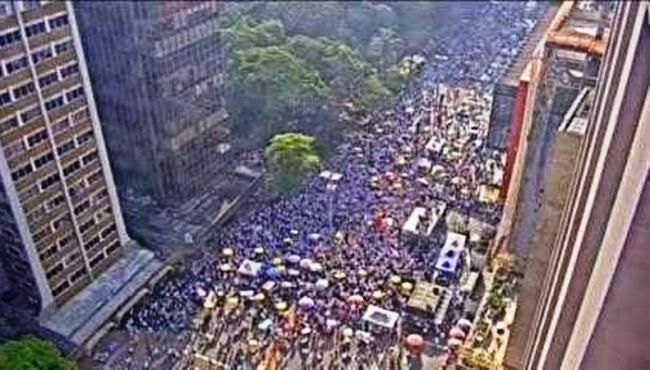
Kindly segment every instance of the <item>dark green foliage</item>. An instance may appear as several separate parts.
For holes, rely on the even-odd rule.
[[[316,147],[315,140],[313,137],[297,133],[276,134],[271,140],[265,150],[265,157],[268,162],[271,175],[271,184],[275,190],[281,193],[289,193],[295,190],[305,176],[310,173],[315,171],[319,168],[320,162]]]
[[[28,336],[18,340],[10,341],[0,346],[0,370],[71,370],[76,369],[75,363],[63,357],[56,347],[52,344],[34,337]]]

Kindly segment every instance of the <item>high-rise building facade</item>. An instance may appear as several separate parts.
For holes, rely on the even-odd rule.
[[[225,165],[220,153],[228,137],[229,130],[223,125],[226,116],[223,104],[222,83],[223,55],[218,30],[219,16],[225,3],[214,1],[75,1],[84,46],[88,55],[91,80],[96,87],[100,118],[104,121],[108,148],[112,158],[117,184],[120,191],[131,189],[152,195],[162,204],[172,204],[193,198],[209,187]]]
[[[520,336],[522,350],[512,354],[508,367],[515,369],[640,369],[649,367],[650,357],[647,347],[647,334],[650,330],[647,309],[650,304],[650,250],[648,246],[650,233],[650,2],[618,2],[611,34],[598,79],[585,137],[577,157],[571,183],[558,224],[546,273],[540,283],[541,288],[535,311],[527,331]]]
[[[122,256],[123,247],[128,240],[115,188],[72,6],[71,2],[51,1],[0,1],[0,257],[12,292],[33,304],[38,312],[61,306],[90,284]]]

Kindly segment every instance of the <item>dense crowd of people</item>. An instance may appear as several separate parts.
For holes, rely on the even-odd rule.
[[[487,203],[478,199],[478,186],[491,177],[501,161],[500,153],[487,150],[483,142],[486,126],[476,135],[467,134],[467,107],[446,111],[443,120],[432,119],[440,114],[438,83],[472,88],[468,92],[482,109],[489,109],[489,90],[494,82],[493,77],[502,73],[508,62],[493,63],[521,45],[522,39],[532,25],[523,18],[533,19],[540,12],[523,3],[489,3],[480,8],[465,34],[448,36],[445,60],[439,60],[429,65],[402,95],[394,108],[374,114],[368,123],[348,135],[340,152],[327,161],[325,169],[342,175],[334,191],[327,188],[333,181],[318,175],[309,178],[296,194],[270,199],[264,194],[255,195],[248,212],[225,227],[216,244],[195,258],[186,261],[184,268],[159,286],[143,304],[136,306],[126,318],[124,326],[131,335],[143,332],[171,332],[187,338],[185,348],[157,350],[161,356],[186,364],[194,353],[207,353],[218,362],[247,368],[273,358],[287,368],[295,364],[311,369],[339,369],[350,363],[360,368],[400,368],[404,334],[398,325],[393,331],[370,330],[360,318],[370,303],[402,315],[408,297],[409,283],[419,280],[432,281],[437,275],[433,268],[440,248],[407,248],[400,234],[401,226],[415,206],[429,207],[434,200],[443,200],[450,210],[496,225],[501,211],[499,203]],[[455,157],[428,153],[425,147],[433,136],[461,153]],[[424,157],[443,170],[445,176],[432,179],[429,167],[423,173],[418,160]],[[456,295],[452,307],[462,307],[462,297]],[[443,98],[450,108],[453,92]],[[423,123],[414,130],[414,121],[422,117]],[[483,19],[499,19],[498,26]]]

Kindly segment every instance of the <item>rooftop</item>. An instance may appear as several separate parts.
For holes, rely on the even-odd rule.
[[[76,344],[81,345],[93,335],[113,314],[163,267],[163,263],[154,257],[154,254],[150,251],[132,246],[128,246],[123,257],[112,266],[97,279],[73,298],[55,311],[40,318],[41,325],[63,335]]]

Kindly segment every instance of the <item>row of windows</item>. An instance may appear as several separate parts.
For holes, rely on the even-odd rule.
[[[67,177],[74,173],[80,169],[81,169],[81,165],[79,161],[77,160],[74,161],[74,162],[70,164],[63,168],[63,175]]]
[[[65,280],[52,290],[52,294],[56,297],[63,293],[65,290],[69,288],[70,284],[68,281],[69,280]]]
[[[25,27],[25,32],[28,38],[47,32],[46,24],[45,21],[42,21],[29,25]]]
[[[45,107],[48,112],[60,107],[67,103],[74,101],[84,96],[83,87],[80,86],[69,91],[64,94],[66,95],[62,95],[52,98],[45,102]]]
[[[21,39],[21,35],[20,30],[16,29],[5,33],[4,34],[0,34],[0,48],[2,48],[10,46],[20,41]]]

